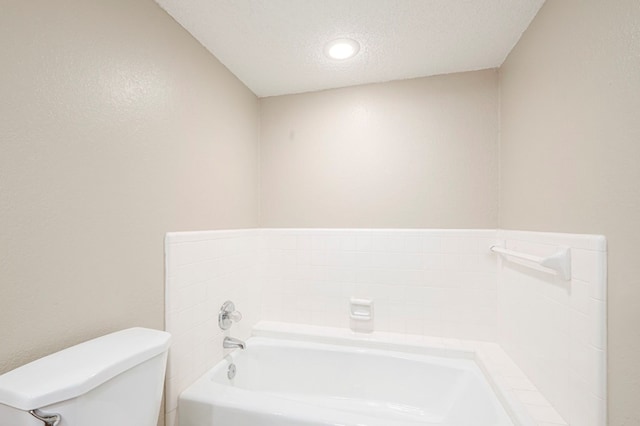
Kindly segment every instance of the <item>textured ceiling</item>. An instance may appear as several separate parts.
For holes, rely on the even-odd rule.
[[[261,97],[441,74],[499,67],[542,5],[545,0],[157,0],[160,5],[197,39],[256,94]],[[361,48],[357,57],[340,62],[326,58],[322,50],[328,41],[346,36],[360,42]]]

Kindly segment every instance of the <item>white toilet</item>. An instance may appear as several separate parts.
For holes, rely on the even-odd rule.
[[[156,426],[162,397],[167,354],[171,336],[166,332],[142,328],[131,328],[88,341],[37,360],[0,376],[0,426]]]

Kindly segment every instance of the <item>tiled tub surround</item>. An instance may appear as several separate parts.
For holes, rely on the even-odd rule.
[[[256,230],[201,231],[200,232],[168,233],[165,240],[166,296],[166,328],[172,335],[173,341],[167,364],[166,405],[166,425],[172,426],[177,424],[176,413],[178,394],[224,357],[222,342],[225,335],[246,339],[250,334],[252,325],[259,319],[261,293],[257,267],[262,249],[262,239]],[[228,299],[234,300],[237,308],[243,315],[243,319],[228,331],[224,332],[219,328],[217,315],[221,305]]]
[[[606,258],[602,237],[491,230],[364,230],[342,229],[257,229],[253,230],[169,233],[166,240],[167,266],[167,329],[174,335],[175,343],[169,358],[167,390],[167,425],[176,425],[177,395],[223,357],[222,343],[223,333],[217,326],[217,311],[226,299],[233,299],[245,318],[229,330],[234,337],[246,338],[257,320],[265,320],[344,328],[349,328],[349,299],[353,297],[374,299],[375,332],[465,340],[499,342],[527,375],[531,381],[495,372],[528,408],[539,425],[567,424],[537,390],[541,390],[572,425],[604,425],[604,406],[586,407],[595,400],[580,387],[584,383],[594,383],[594,396],[604,395],[604,369],[597,372],[601,380],[593,378],[595,371],[568,363],[569,355],[563,356],[562,345],[554,346],[558,338],[548,338],[549,308],[576,327],[587,324],[575,320],[588,318],[590,328],[604,329],[604,302],[585,312],[584,282],[599,295],[606,294],[604,270],[592,267]],[[530,254],[544,255],[558,244],[571,247],[574,260],[572,281],[561,284],[551,275],[504,262],[489,250],[494,243],[525,251],[524,241],[535,243]],[[510,312],[512,299],[522,304],[525,300],[517,290],[525,282],[534,282],[540,292],[534,297],[541,309]],[[551,375],[544,369],[548,366],[569,368],[560,374]],[[565,396],[558,399],[554,377],[565,390]],[[582,417],[572,407],[592,410]],[[542,346],[527,354],[533,341]],[[581,341],[583,335],[577,330],[570,335]],[[604,361],[604,336],[601,332],[601,354]],[[589,259],[582,250],[602,256]],[[548,298],[557,304],[543,304]],[[572,310],[584,315],[571,316]]]
[[[552,404],[569,424],[577,426],[598,426],[606,424],[606,244],[604,237],[599,236],[509,231],[498,231],[498,239],[503,247],[538,256],[548,256],[561,247],[571,247],[572,277],[571,281],[564,281],[552,275],[522,266],[515,262],[506,262],[500,257],[498,261],[499,329],[498,342]]]
[[[365,230],[291,229],[268,229],[261,231],[265,242],[265,256],[262,274],[266,290],[263,296],[262,319],[266,320],[350,328],[349,301],[351,297],[374,300],[374,330],[484,340],[494,340],[497,336],[497,289],[495,257],[489,252],[489,247],[497,242],[494,230]]]

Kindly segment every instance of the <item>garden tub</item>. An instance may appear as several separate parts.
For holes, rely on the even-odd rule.
[[[311,336],[306,340],[297,335],[279,335],[272,337],[255,336],[248,339],[244,350],[235,350],[183,392],[179,399],[180,426],[321,426],[328,425],[355,426],[401,426],[434,425],[459,426],[508,426],[529,424],[518,419],[518,415],[504,398],[495,392],[487,376],[469,351],[438,350],[386,343],[381,345],[369,340],[329,340]],[[235,365],[235,377],[228,376],[231,363]]]

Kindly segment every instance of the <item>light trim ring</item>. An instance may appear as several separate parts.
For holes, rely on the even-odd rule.
[[[331,41],[325,45],[324,51],[325,55],[331,59],[340,61],[348,59],[353,57],[360,51],[360,46],[358,42],[352,39],[346,38],[340,38]]]

